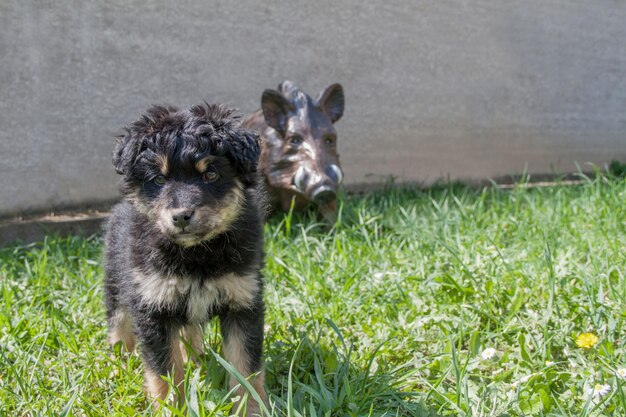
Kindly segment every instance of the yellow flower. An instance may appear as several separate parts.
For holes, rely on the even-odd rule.
[[[597,336],[595,334],[586,332],[587,333],[581,333],[581,334],[577,336],[576,341],[575,341],[577,346],[584,349],[589,349],[593,347],[597,344],[599,340]]]

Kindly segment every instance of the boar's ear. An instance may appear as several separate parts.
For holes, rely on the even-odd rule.
[[[330,118],[333,123],[340,119],[343,114],[344,108],[344,95],[342,86],[338,82],[329,86],[321,92],[315,100],[316,107],[318,108]]]
[[[261,105],[264,117],[267,124],[269,126],[284,134],[286,130],[287,117],[289,112],[292,108],[291,104],[279,93],[273,90],[268,89],[263,92],[262,96]]]

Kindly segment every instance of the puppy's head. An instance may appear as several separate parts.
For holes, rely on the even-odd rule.
[[[221,105],[204,104],[182,111],[172,107],[153,106],[137,121],[126,128],[126,133],[119,137],[113,158],[113,163],[117,172],[123,176],[121,190],[125,197],[132,202],[137,209],[155,223],[163,234],[179,245],[188,247],[210,239],[227,230],[240,214],[245,202],[245,189],[254,185],[256,177],[256,165],[259,154],[258,136],[239,127],[239,119],[233,110]]]

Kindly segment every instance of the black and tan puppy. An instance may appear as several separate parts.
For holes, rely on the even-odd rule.
[[[116,171],[123,176],[121,190],[125,198],[113,211],[107,226],[105,242],[105,291],[110,343],[122,342],[131,351],[138,339],[145,369],[145,386],[151,398],[165,399],[168,395],[168,385],[161,376],[169,375],[182,393],[183,353],[181,349],[181,335],[199,354],[202,348],[202,326],[215,315],[220,318],[224,355],[244,377],[256,374],[251,383],[264,399],[262,360],[264,309],[262,297],[263,286],[260,271],[263,259],[262,216],[256,198],[256,165],[259,154],[258,136],[241,128],[233,110],[220,105],[201,105],[182,111],[171,107],[153,107],[140,119],[126,128],[126,134],[119,138],[113,159]],[[248,416],[258,410],[258,403],[248,402]]]

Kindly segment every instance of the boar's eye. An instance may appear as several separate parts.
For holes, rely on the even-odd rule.
[[[161,186],[165,184],[166,182],[166,178],[162,175],[158,175],[153,181],[155,184]]]
[[[290,144],[297,146],[303,143],[303,139],[300,135],[294,134],[289,139]]]

